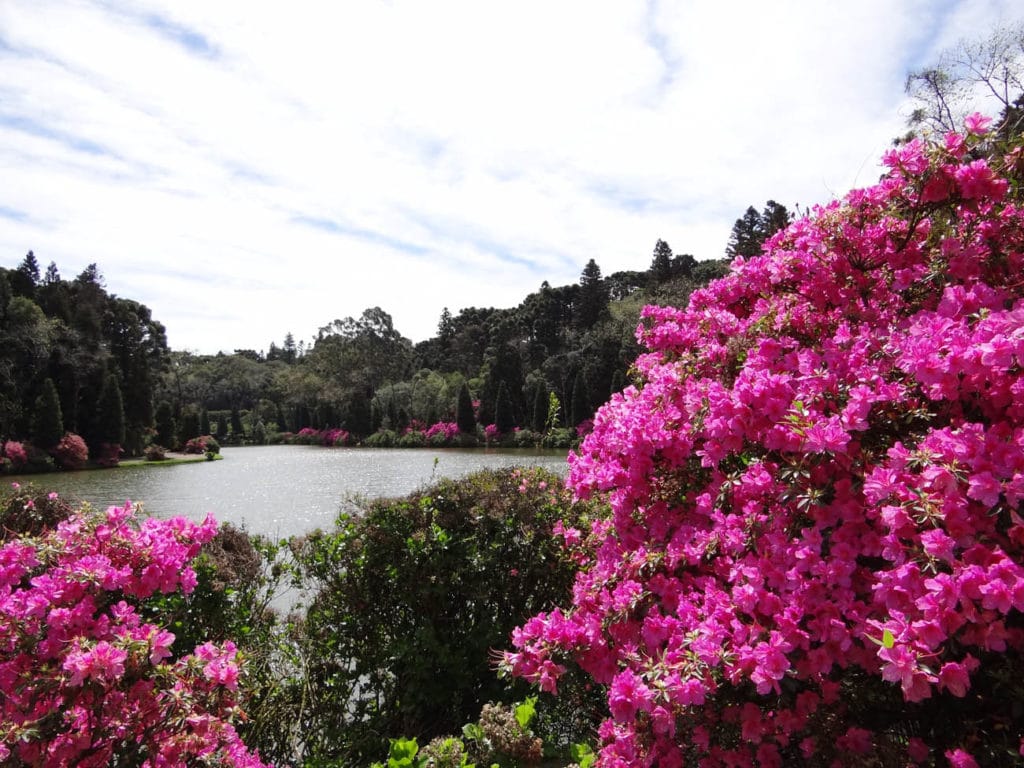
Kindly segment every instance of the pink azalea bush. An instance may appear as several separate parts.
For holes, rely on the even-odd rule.
[[[458,426],[455,422],[437,422],[426,429],[424,433],[427,440],[433,443],[441,442],[446,443],[456,440],[460,432]]]
[[[8,460],[13,468],[17,469],[25,465],[28,460],[28,454],[23,444],[17,441],[9,440],[3,443],[3,449],[1,455]]]
[[[951,134],[933,146],[916,139],[886,154],[887,175],[876,185],[814,210],[769,241],[762,257],[736,260],[729,276],[693,294],[687,309],[646,307],[638,336],[647,349],[636,362],[641,382],[614,397],[596,415],[593,431],[571,459],[569,482],[579,498],[606,493],[613,514],[587,531],[559,529],[583,563],[568,608],[539,614],[515,632],[504,666],[553,693],[568,664],[576,663],[606,688],[609,717],[600,728],[600,766],[702,766],[1011,764],[1020,759],[1024,720],[1016,705],[1024,696],[1024,224],[1019,153],[1004,159],[986,144],[986,122],[975,116],[966,135]]]
[[[190,454],[196,454],[211,453],[216,454],[220,452],[220,446],[216,439],[210,435],[203,435],[188,440],[182,450],[183,453]]]
[[[310,445],[321,445],[329,447],[348,445],[351,441],[350,433],[343,429],[337,428],[329,428],[321,430],[305,427],[294,435],[288,434],[286,442],[293,444]]]
[[[79,470],[86,466],[88,459],[88,449],[86,443],[79,435],[68,432],[61,439],[51,452],[59,467],[68,470]]]
[[[234,644],[204,644],[179,659],[171,654],[174,634],[144,618],[145,601],[156,593],[191,592],[197,581],[190,562],[217,531],[212,516],[200,525],[181,518],[135,521],[131,503],[99,513],[84,508],[40,535],[9,537],[0,548],[0,735],[0,764],[64,767],[128,764],[152,768],[176,768],[199,764],[258,768],[264,764],[243,745],[232,724],[243,715],[238,707],[239,659]]]

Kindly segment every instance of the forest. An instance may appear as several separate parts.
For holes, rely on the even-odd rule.
[[[694,289],[725,273],[729,257],[752,253],[791,217],[784,207],[770,200],[762,214],[752,207],[736,223],[725,259],[699,262],[658,239],[647,269],[603,275],[594,258],[583,267],[578,284],[553,287],[546,282],[514,308],[467,308],[441,311],[436,336],[416,344],[405,338],[382,307],[367,308],[359,316],[329,321],[306,343],[289,332],[265,350],[238,350],[205,356],[168,348],[165,329],[144,304],[108,293],[101,270],[94,263],[72,280],[64,279],[53,261],[44,271],[31,250],[15,268],[0,271],[0,441],[21,445],[8,450],[6,467],[31,470],[81,466],[86,448],[89,459],[102,465],[141,455],[149,445],[178,450],[199,436],[212,435],[227,445],[304,439],[392,445],[450,444],[475,445],[484,440],[535,446],[546,436],[549,445],[569,446],[600,404],[625,384],[638,349],[635,336],[641,308],[647,304],[680,305]]]

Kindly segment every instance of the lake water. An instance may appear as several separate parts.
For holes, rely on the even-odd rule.
[[[543,467],[564,475],[566,468],[565,453],[505,450],[325,448],[309,446],[223,447],[223,460],[164,466],[147,465],[115,469],[4,478],[10,481],[31,482],[45,491],[54,490],[74,500],[87,501],[100,508],[129,501],[142,503],[145,512],[160,517],[183,515],[200,521],[210,511],[218,521],[229,521],[251,532],[279,538],[332,526],[344,500],[354,495],[373,497],[405,495],[437,478],[463,476],[479,469],[519,465]]]

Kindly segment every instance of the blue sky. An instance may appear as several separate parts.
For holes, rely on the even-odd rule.
[[[13,268],[31,248],[43,267],[53,260],[67,279],[95,261],[115,294],[140,300],[167,326],[171,347],[206,353],[280,343],[287,331],[306,341],[327,323],[377,305],[390,312],[399,331],[416,341],[432,336],[443,307],[513,306],[545,280],[555,285],[575,282],[590,257],[607,273],[648,267],[657,238],[700,259],[721,257],[736,217],[771,198],[792,208],[822,202],[878,178],[877,160],[907,119],[904,77],[964,37],[976,37],[1021,15],[1016,0],[861,0],[855,3],[622,0],[614,3],[379,0],[338,3],[139,0],[4,0],[0,7],[0,265]]]

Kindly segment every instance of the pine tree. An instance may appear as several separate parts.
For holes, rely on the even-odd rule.
[[[110,373],[105,380],[97,402],[98,424],[98,437],[101,443],[123,445],[125,441],[125,421],[122,394],[116,374]]]
[[[741,219],[735,221],[726,250],[727,257],[732,259],[738,256],[749,257],[761,254],[763,240],[762,233],[763,222],[761,216],[753,206],[749,206]]]
[[[463,383],[458,392],[456,408],[456,422],[460,432],[469,435],[475,435],[476,424],[471,395],[467,384]]]
[[[373,421],[370,400],[362,390],[357,390],[350,401],[346,425],[349,432],[359,437],[365,437],[373,432]]]
[[[501,381],[499,384],[495,401],[495,425],[501,434],[511,433],[516,425],[511,402],[505,382]]]
[[[542,384],[538,384],[536,388],[533,406],[532,423],[533,430],[541,434],[545,429],[548,413],[549,398],[547,388]]]
[[[235,406],[231,410],[231,427],[232,437],[238,440],[242,440],[244,437],[244,430],[239,411]]]
[[[64,431],[61,407],[56,388],[52,379],[48,378],[44,382],[42,391],[36,402],[32,430],[34,444],[43,450],[47,450],[55,446],[63,438]]]
[[[585,379],[581,370],[576,375],[572,392],[570,426],[574,428],[593,415],[593,412],[589,404]]]
[[[672,274],[672,264],[673,254],[670,246],[663,240],[659,239],[655,246],[651,265],[650,272],[655,282],[659,284],[665,282],[671,278]]]
[[[156,409],[155,418],[155,423],[156,433],[154,438],[157,445],[166,448],[173,448],[175,437],[175,421],[173,415],[173,410],[169,402],[165,401],[161,401]]]
[[[182,416],[179,428],[178,440],[182,446],[192,439],[199,436],[199,417],[195,410],[190,408]]]
[[[590,258],[581,275],[579,297],[574,313],[574,318],[577,328],[581,330],[588,330],[608,313],[609,290],[602,278],[600,269],[595,260]]]
[[[211,435],[211,426],[208,411],[204,406],[200,413],[200,435]]]

